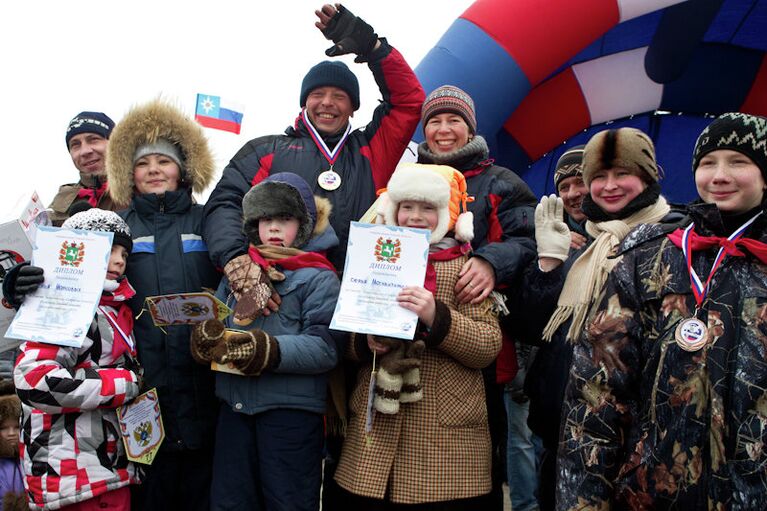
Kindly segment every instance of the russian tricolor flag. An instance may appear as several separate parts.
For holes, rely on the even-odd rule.
[[[221,97],[204,94],[198,94],[197,98],[195,118],[201,125],[210,128],[218,129],[239,134],[240,132],[243,114],[241,113],[242,108],[222,102]]]

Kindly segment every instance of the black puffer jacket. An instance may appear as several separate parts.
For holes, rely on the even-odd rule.
[[[193,204],[188,188],[174,192],[166,192],[164,196],[145,194],[134,197],[130,208],[119,213],[130,227],[135,246],[127,261],[126,274],[137,292],[130,304],[136,316],[140,313],[146,296],[150,296],[217,289],[221,276],[210,261],[206,245],[202,239],[203,207]],[[134,329],[139,359],[144,367],[146,388],[157,387],[167,436],[165,444],[169,448],[197,449],[212,444],[218,407],[214,392],[214,376],[210,369],[194,362],[189,347],[191,328],[186,326],[155,327],[149,314],[145,312],[135,322]]]
[[[482,137],[477,136],[448,160],[430,152],[425,142],[418,146],[418,163],[435,163],[448,165],[462,172],[466,180],[468,194],[476,199],[468,204],[468,208],[474,215],[474,237],[472,244],[474,255],[484,259],[495,269],[496,285],[507,285],[520,276],[530,261],[535,257],[534,226],[534,208],[538,200],[525,182],[511,170],[494,164],[488,158],[487,145]]]

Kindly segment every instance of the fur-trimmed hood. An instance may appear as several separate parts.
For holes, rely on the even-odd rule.
[[[131,109],[112,131],[107,152],[107,174],[110,194],[117,203],[125,204],[129,203],[134,193],[133,172],[133,159],[137,148],[141,145],[154,143],[159,139],[165,139],[179,146],[184,160],[182,172],[184,183],[195,192],[200,193],[210,184],[214,174],[215,164],[202,128],[194,121],[186,116],[177,108],[158,99]]]

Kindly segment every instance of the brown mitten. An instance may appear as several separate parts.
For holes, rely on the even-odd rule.
[[[237,302],[234,308],[233,322],[241,326],[250,324],[255,319],[260,316],[269,299],[275,291],[268,276],[263,271],[259,265],[254,262],[248,254],[244,254],[233,259],[225,265],[224,272]]]
[[[209,365],[213,358],[211,351],[217,345],[223,342],[225,327],[221,321],[216,319],[209,319],[195,325],[192,331],[190,347],[193,358],[200,364]]]
[[[423,396],[420,374],[420,363],[421,357],[425,348],[425,343],[421,339],[408,344],[405,353],[405,360],[417,360],[419,365],[413,365],[403,373],[403,383],[399,399],[401,403],[411,403],[421,400]]]
[[[262,371],[276,367],[279,363],[280,359],[279,345],[276,339],[259,329],[255,329],[247,331],[226,330],[224,342],[214,347],[211,353],[215,361],[224,364],[229,364],[247,375],[260,375]]]
[[[375,341],[388,347],[391,350],[381,357],[380,367],[376,376],[373,405],[378,412],[386,414],[394,414],[398,412],[400,404],[403,385],[403,373],[415,367],[420,365],[420,359],[406,358],[407,344],[401,340],[387,337],[374,336]]]

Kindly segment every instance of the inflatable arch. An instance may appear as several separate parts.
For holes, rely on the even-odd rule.
[[[457,19],[415,70],[427,93],[443,84],[454,84],[466,90],[475,101],[480,134],[488,140],[495,161],[520,173],[538,195],[553,192],[553,167],[560,154],[571,145],[582,143],[604,127],[633,126],[646,131],[655,140],[659,162],[665,171],[664,192],[671,201],[685,202],[696,196],[690,165],[694,141],[713,115],[728,111],[740,111],[767,116],[767,0],[477,0]],[[422,140],[420,127],[415,136]]]

